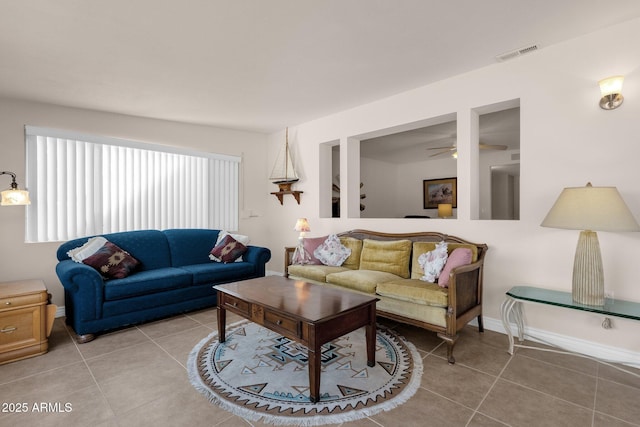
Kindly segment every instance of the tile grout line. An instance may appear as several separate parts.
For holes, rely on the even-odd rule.
[[[87,360],[81,351],[77,342],[70,330],[66,327],[65,323],[65,329],[70,338],[79,354],[89,373],[100,393],[100,394],[107,405],[112,415],[111,419],[119,426],[118,418],[112,406],[99,383],[96,378],[92,370],[88,364]]]
[[[478,410],[486,400],[489,395],[494,388],[497,383],[501,378],[504,372],[512,361],[515,356],[515,353],[511,354],[508,360],[500,371],[484,396],[475,408],[473,413],[466,425],[468,427],[474,417],[478,413],[489,418],[494,419],[494,418],[484,414]],[[495,420],[507,425],[509,425],[499,420]]]
[[[172,355],[153,338],[151,337],[146,333],[140,329],[138,328],[141,333],[146,337],[155,345],[160,349],[180,366],[185,369],[185,372],[188,368],[184,365]],[[176,334],[166,335],[169,336],[176,335],[180,333],[174,333]],[[160,337],[163,338],[165,337]]]

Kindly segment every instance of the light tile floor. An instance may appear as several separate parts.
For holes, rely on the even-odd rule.
[[[65,327],[63,319],[56,319],[48,354],[0,366],[0,426],[120,426],[235,426],[266,425],[249,422],[211,404],[189,384],[186,371],[186,364],[190,350],[217,327],[215,308],[126,329],[101,336],[89,343],[77,345]],[[405,325],[393,324],[394,328],[417,347],[423,359],[425,369],[420,389],[408,402],[393,410],[343,425],[352,427],[401,426],[570,426],[585,427],[640,426],[640,378],[585,358],[519,348],[514,356],[507,354],[507,336],[490,331],[480,334],[471,326],[464,328],[455,349],[456,365],[446,363],[446,348],[435,334]],[[27,403],[27,412],[15,412],[21,403]],[[230,314],[229,323],[241,320]],[[45,404],[42,412],[34,411],[34,403],[38,409]],[[67,402],[71,410],[65,411]]]

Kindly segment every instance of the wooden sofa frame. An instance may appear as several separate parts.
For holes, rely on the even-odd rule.
[[[414,242],[436,242],[445,241],[451,243],[471,244],[477,247],[477,261],[467,265],[456,268],[451,272],[448,288],[448,305],[446,315],[446,327],[416,320],[393,313],[378,310],[376,315],[432,331],[447,344],[447,359],[450,364],[455,364],[453,353],[454,346],[458,338],[458,332],[469,322],[474,318],[477,318],[479,332],[484,332],[482,317],[483,278],[483,267],[484,259],[488,246],[467,241],[458,237],[436,232],[388,233],[365,230],[352,230],[336,234],[340,237],[350,237],[358,239],[389,240],[410,240]],[[285,247],[284,276],[288,278],[288,266],[291,265],[295,247]]]

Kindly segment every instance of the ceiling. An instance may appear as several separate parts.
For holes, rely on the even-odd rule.
[[[0,3],[0,97],[20,99],[140,116],[264,132],[272,132],[495,63],[498,55],[533,44],[544,47],[640,16],[639,0],[546,0],[515,2],[511,0],[462,0],[446,2],[433,0],[109,0],[19,0]]]

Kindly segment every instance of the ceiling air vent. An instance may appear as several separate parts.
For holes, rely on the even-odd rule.
[[[525,54],[530,53],[537,50],[539,45],[534,44],[532,45],[526,46],[512,51],[501,54],[496,57],[497,61],[501,62],[521,56]]]

